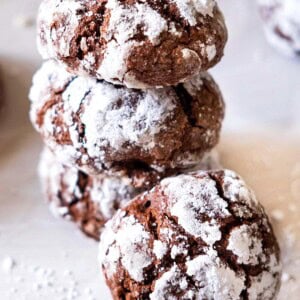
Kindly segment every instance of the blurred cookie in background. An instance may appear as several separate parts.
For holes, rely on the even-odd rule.
[[[270,44],[283,54],[289,56],[296,57],[300,57],[300,0],[258,0],[260,12],[263,20],[265,24],[264,26],[266,36]]]

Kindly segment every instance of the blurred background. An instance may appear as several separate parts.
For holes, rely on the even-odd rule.
[[[74,231],[73,226],[62,221],[53,219],[42,199],[36,172],[36,168],[42,146],[41,140],[34,132],[28,120],[29,102],[27,98],[32,76],[41,63],[35,44],[35,19],[40,0],[0,0],[0,79],[1,83],[0,140],[0,300],[46,299],[109,299],[108,293],[98,271],[97,260],[97,244]],[[299,213],[300,192],[300,60],[283,57],[267,43],[263,31],[263,26],[254,0],[218,0],[223,9],[229,30],[229,39],[224,58],[211,72],[220,86],[226,102],[227,110],[222,140],[219,149],[223,165],[240,173],[255,190],[271,217],[282,248],[284,265],[283,286],[279,299],[298,300],[300,293],[300,247],[299,243],[300,231]]]

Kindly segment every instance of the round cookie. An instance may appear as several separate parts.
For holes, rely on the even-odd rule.
[[[137,197],[115,215],[113,219],[107,223],[101,237],[99,259],[114,299],[148,299],[152,300],[175,299],[192,300],[196,299],[233,300],[255,300],[259,299],[270,300],[275,299],[280,285],[281,272],[280,251],[271,226],[263,208],[241,178],[232,171],[224,170],[220,171],[204,171],[165,179],[151,191]]]
[[[134,90],[85,77],[77,77],[67,72],[52,61],[47,61],[33,78],[33,85],[30,93],[31,105],[31,120],[37,130],[42,135],[47,146],[54,152],[61,163],[72,167],[76,167],[90,175],[101,174],[128,176],[132,178],[140,179],[142,172],[147,176],[153,176],[158,173],[164,176],[176,173],[178,169],[191,168],[200,162],[204,154],[213,148],[217,144],[224,114],[224,104],[219,89],[211,77],[206,73],[197,76],[184,84],[160,89],[140,90]]]
[[[211,0],[200,1],[180,0],[147,0],[143,1],[131,0],[122,1],[118,0],[71,0],[67,1],[55,0],[44,0],[40,6],[38,21],[38,47],[43,59],[55,59],[61,62],[74,73],[87,75],[132,88],[140,88],[176,85],[192,76],[213,66],[221,59],[227,39],[227,32],[223,17],[215,1]]]
[[[258,0],[262,17],[265,23],[265,29],[266,35],[268,40],[273,46],[284,54],[290,56],[300,56],[300,0]]]
[[[64,218],[75,222],[85,234],[98,240],[100,236],[100,231],[106,221],[110,219],[119,208],[123,206],[130,200],[144,190],[135,188],[132,185],[129,178],[123,178],[103,176],[96,176],[92,177],[74,168],[67,167],[57,162],[54,155],[48,150],[44,149],[39,166],[39,172],[45,196],[52,212],[55,216]]]
[[[89,176],[75,168],[71,168],[63,165],[56,161],[55,156],[49,150],[45,148],[42,154],[39,166],[39,172],[45,196],[52,212],[56,216],[75,222],[85,234],[99,241],[101,231],[105,222],[112,218],[118,209],[124,206],[130,200],[140,193],[154,186],[156,182],[152,182],[140,188],[136,188],[129,177],[115,177],[99,175],[100,176]],[[202,170],[209,169],[215,169],[220,166],[216,150],[206,154],[203,160],[197,167]]]

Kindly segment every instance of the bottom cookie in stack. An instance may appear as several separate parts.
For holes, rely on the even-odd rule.
[[[99,260],[114,300],[125,299],[141,299],[162,300],[166,299],[183,300],[208,299],[221,300],[274,300],[279,290],[281,273],[280,250],[267,216],[264,210],[244,181],[234,172],[227,170],[201,171],[177,176],[165,179],[150,191],[138,196],[117,212],[113,218],[106,224],[101,236]]]
[[[117,210],[123,207],[134,197],[157,184],[160,177],[158,176],[156,181],[154,180],[146,185],[142,184],[140,188],[136,188],[136,182],[134,182],[128,177],[114,177],[105,175],[89,176],[75,168],[65,166],[58,162],[52,152],[45,148],[42,155],[39,167],[39,172],[45,196],[52,212],[56,216],[75,222],[86,235],[99,241],[100,234],[104,224],[111,219]],[[208,170],[220,168],[217,151],[213,150],[205,155],[202,160],[196,168],[197,169]]]

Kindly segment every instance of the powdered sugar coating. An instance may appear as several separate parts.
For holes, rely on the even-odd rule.
[[[71,0],[66,1],[54,0],[44,0],[40,7],[38,21],[38,49],[44,59],[54,58],[62,62],[77,74],[87,74],[117,84],[123,84],[131,88],[143,88],[178,84],[189,77],[207,69],[217,63],[221,58],[227,37],[224,21],[214,0],[203,0],[199,1],[189,0],[136,1],[109,0],[105,1]],[[179,55],[184,47],[192,56]],[[147,57],[147,64],[141,63]],[[153,53],[141,53],[149,50]],[[173,65],[172,75],[169,71]],[[190,34],[188,42],[186,36]]]
[[[159,240],[155,240],[154,243],[153,248],[153,252],[154,254],[158,259],[162,259],[166,253],[168,249],[168,246],[164,243]]]
[[[199,182],[199,180],[188,175],[184,175],[163,180],[162,185],[166,194],[170,200],[170,213],[178,219],[178,224],[182,226],[187,232],[196,237],[200,238],[208,244],[212,245],[217,241],[221,239],[221,232],[217,223],[215,223],[215,219],[218,215],[222,217],[229,216],[229,212],[227,209],[228,204],[224,200],[220,198],[214,182],[210,179],[206,178]],[[205,221],[199,220],[199,215],[206,214],[212,221]]]
[[[233,270],[228,266],[222,262],[220,258],[217,257],[217,253],[212,252],[212,254],[199,256],[192,260],[187,263],[187,275],[192,276],[194,280],[200,283],[204,287],[199,289],[196,294],[196,299],[212,299],[216,300],[231,299],[240,299],[242,291],[246,288],[245,283],[245,276],[242,272],[240,273]]]
[[[194,26],[197,24],[197,20],[198,14],[202,14],[203,16],[210,15],[208,16],[213,16],[214,9],[216,5],[216,1],[214,0],[173,0],[180,12],[184,19],[188,21],[190,25]]]
[[[132,216],[126,217],[122,211],[121,211],[116,214],[115,220],[119,220],[116,228],[114,228],[114,224],[110,228],[110,220],[106,226],[111,229],[106,231],[105,230],[103,238],[104,242],[112,242],[107,244],[106,244],[104,248],[109,247],[108,259],[104,264],[110,276],[117,271],[117,265],[121,263],[133,279],[137,282],[143,281],[144,277],[144,269],[152,263],[153,259],[151,250],[149,246],[150,239],[150,235],[139,221]],[[106,254],[100,252],[100,256],[104,256]]]
[[[182,274],[181,270],[175,265],[171,268],[171,269],[165,272],[156,282],[156,287],[154,291],[150,295],[150,299],[153,300],[162,300],[167,298],[172,299],[172,296],[171,296],[169,287],[172,286],[172,287],[176,286],[178,290],[186,290],[186,289],[188,285],[186,277]],[[188,299],[187,295],[181,298],[184,299]],[[191,289],[190,294],[191,292],[194,296],[194,293]]]
[[[274,278],[273,274],[267,271],[263,271],[262,273],[257,276],[252,276],[251,279],[251,283],[252,283],[248,291],[249,296],[249,300],[264,299],[274,299],[274,296],[273,291],[279,288],[276,285],[278,284]],[[281,272],[281,266],[276,262],[276,258],[273,256],[271,259],[270,268],[272,268],[273,272]]]
[[[49,17],[49,13],[56,11],[55,16],[54,22],[60,20],[60,16],[65,16],[64,20],[66,23],[70,32],[75,31],[79,23],[77,15],[77,11],[83,8],[79,1],[69,1],[71,0],[64,1],[60,1],[56,0],[54,1],[47,1],[47,5],[45,8],[42,4],[39,11],[39,17],[41,21],[41,30],[42,38],[48,42],[46,43],[51,43],[55,39],[59,40],[58,48],[59,46],[59,51],[62,55],[67,56],[70,54],[70,45],[72,36],[68,35],[65,35],[63,30],[58,25],[58,30],[54,29],[50,31],[47,31],[45,20]],[[54,56],[55,52],[54,48],[48,48],[49,54]],[[45,56],[41,43],[38,43],[38,49],[44,54],[41,56]],[[66,10],[69,14],[64,14]]]
[[[261,299],[268,300],[275,299],[280,285],[281,268],[278,245],[265,212],[243,180],[232,171],[224,170],[222,171],[201,171],[165,179],[154,189],[136,198],[123,208],[119,216],[112,219],[105,230],[108,234],[102,237],[100,245],[100,259],[108,284],[111,288],[114,299],[139,296],[144,299],[212,299],[216,300]],[[123,219],[134,216],[149,234],[147,244],[148,255],[152,257],[152,262],[144,268],[142,279],[137,282],[129,273],[126,267],[121,263],[122,255],[115,259],[114,269],[106,268],[111,262],[111,258],[114,254],[109,252],[114,239],[107,243],[112,227],[117,233],[120,226],[124,233]],[[134,245],[135,249],[140,249],[140,245]],[[126,281],[126,287],[122,285]]]
[[[231,251],[238,257],[237,261],[241,264],[247,264],[256,265],[259,263],[259,259],[263,250],[262,242],[260,237],[254,235],[259,231],[256,224],[250,226],[248,225],[243,225],[239,227],[234,229],[229,236],[227,249]],[[262,257],[262,262],[264,259]]]
[[[265,22],[265,32],[269,42],[276,48],[284,54],[290,56],[294,56],[299,55],[300,51],[300,2],[297,0],[258,0],[260,7],[262,16]]]
[[[106,221],[113,217],[119,207],[122,207],[142,190],[134,188],[129,178],[125,177],[117,177],[99,176],[89,177],[74,168],[68,168],[57,162],[54,156],[48,149],[44,149],[41,158],[39,166],[39,173],[46,199],[53,214],[57,217],[61,217],[76,222],[83,232],[92,237],[98,240],[103,226]]]
[[[110,10],[110,17],[109,24],[104,39],[111,40],[113,36],[113,40],[108,43],[102,62],[96,74],[101,74],[101,77],[108,81],[112,81],[112,78],[118,78],[118,81],[114,80],[112,82],[119,83],[125,80],[127,87],[142,88],[146,86],[137,82],[130,76],[130,72],[128,73],[126,62],[130,54],[132,48],[140,44],[132,39],[138,32],[140,27],[143,26],[145,35],[153,45],[159,44],[161,32],[168,30],[167,21],[159,15],[160,14],[146,4],[137,3],[133,6],[124,7],[118,0],[109,0],[106,7]]]
[[[77,77],[67,72],[52,61],[47,61],[34,77],[30,94],[31,104],[31,120],[35,127],[42,135],[47,146],[56,154],[58,159],[63,164],[79,168],[88,174],[92,174],[122,172],[132,168],[133,162],[139,162],[142,168],[147,170],[151,169],[162,174],[166,169],[191,168],[197,165],[201,160],[205,152],[211,149],[217,143],[222,120],[224,115],[224,105],[217,86],[208,74],[198,75],[199,79],[192,78],[188,83],[174,88],[152,89],[143,91],[133,90],[84,77]],[[189,118],[196,118],[192,123]],[[188,108],[189,104],[194,107]]]

